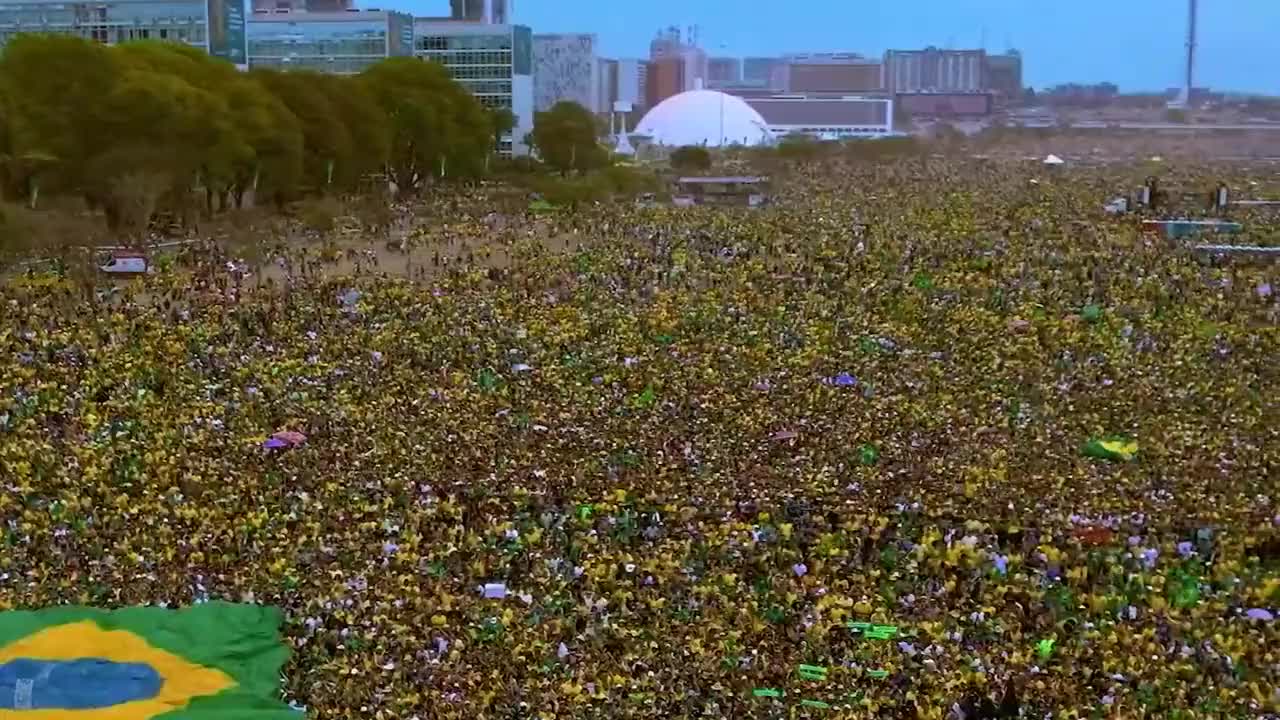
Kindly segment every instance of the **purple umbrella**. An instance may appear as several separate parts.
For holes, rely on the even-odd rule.
[[[846,372],[842,372],[832,378],[830,382],[834,385],[840,387],[850,387],[856,385],[858,381],[854,376]]]
[[[289,444],[283,440],[274,437],[267,440],[263,443],[263,447],[269,449],[280,449],[289,447]]]

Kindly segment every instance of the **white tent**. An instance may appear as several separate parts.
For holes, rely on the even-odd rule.
[[[1053,166],[1062,165],[1066,162],[1061,158],[1054,154],[1050,154],[1043,160],[1043,164]]]

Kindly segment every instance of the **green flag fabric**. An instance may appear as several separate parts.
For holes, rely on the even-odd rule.
[[[304,715],[280,702],[280,672],[290,653],[278,634],[283,615],[274,607],[211,602],[177,610],[141,606],[112,611],[72,606],[0,613],[0,688],[12,688],[12,692],[0,692],[0,718],[43,720],[62,717],[91,720],[300,720]]]
[[[1117,436],[1091,439],[1082,447],[1082,454],[1089,457],[1113,461],[1127,462],[1133,460],[1137,453],[1139,448],[1138,444],[1133,439]]]

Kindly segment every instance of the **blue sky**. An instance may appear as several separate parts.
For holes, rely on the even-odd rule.
[[[668,25],[699,25],[702,44],[711,53],[743,56],[805,51],[852,51],[875,55],[888,48],[943,47],[966,48],[979,46],[985,34],[987,50],[1002,51],[1010,43],[1024,53],[1026,82],[1039,88],[1067,81],[1114,81],[1125,91],[1180,86],[1187,15],[1185,0],[918,0],[789,0],[782,2],[731,0],[515,0],[515,19],[539,32],[594,32],[600,37],[603,55],[611,57],[644,57],[655,31]],[[1280,93],[1280,0],[1201,0],[1197,84],[1220,89]],[[447,0],[386,0],[378,5],[424,14],[447,14]],[[812,6],[810,12],[787,11]],[[368,6],[379,0],[358,0]]]

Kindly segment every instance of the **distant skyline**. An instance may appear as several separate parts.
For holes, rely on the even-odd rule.
[[[1039,89],[1065,82],[1116,82],[1124,93],[1181,86],[1186,27],[1185,0],[1077,0],[1070,4],[1043,3],[1032,0],[915,0],[911,3],[882,0],[819,0],[804,4],[823,11],[787,14],[788,3],[734,0],[514,0],[514,21],[531,26],[534,32],[587,32],[599,35],[603,57],[646,58],[650,41],[662,27],[699,25],[702,45],[710,55],[773,56],[791,52],[853,51],[877,57],[887,49],[910,49],[931,45],[961,49],[984,46],[991,53],[1014,47],[1024,53],[1024,82]],[[1200,0],[1196,84],[1222,90],[1280,94],[1280,68],[1275,49],[1280,46],[1280,0]],[[392,8],[420,15],[448,15],[448,0],[358,0],[362,7]]]

